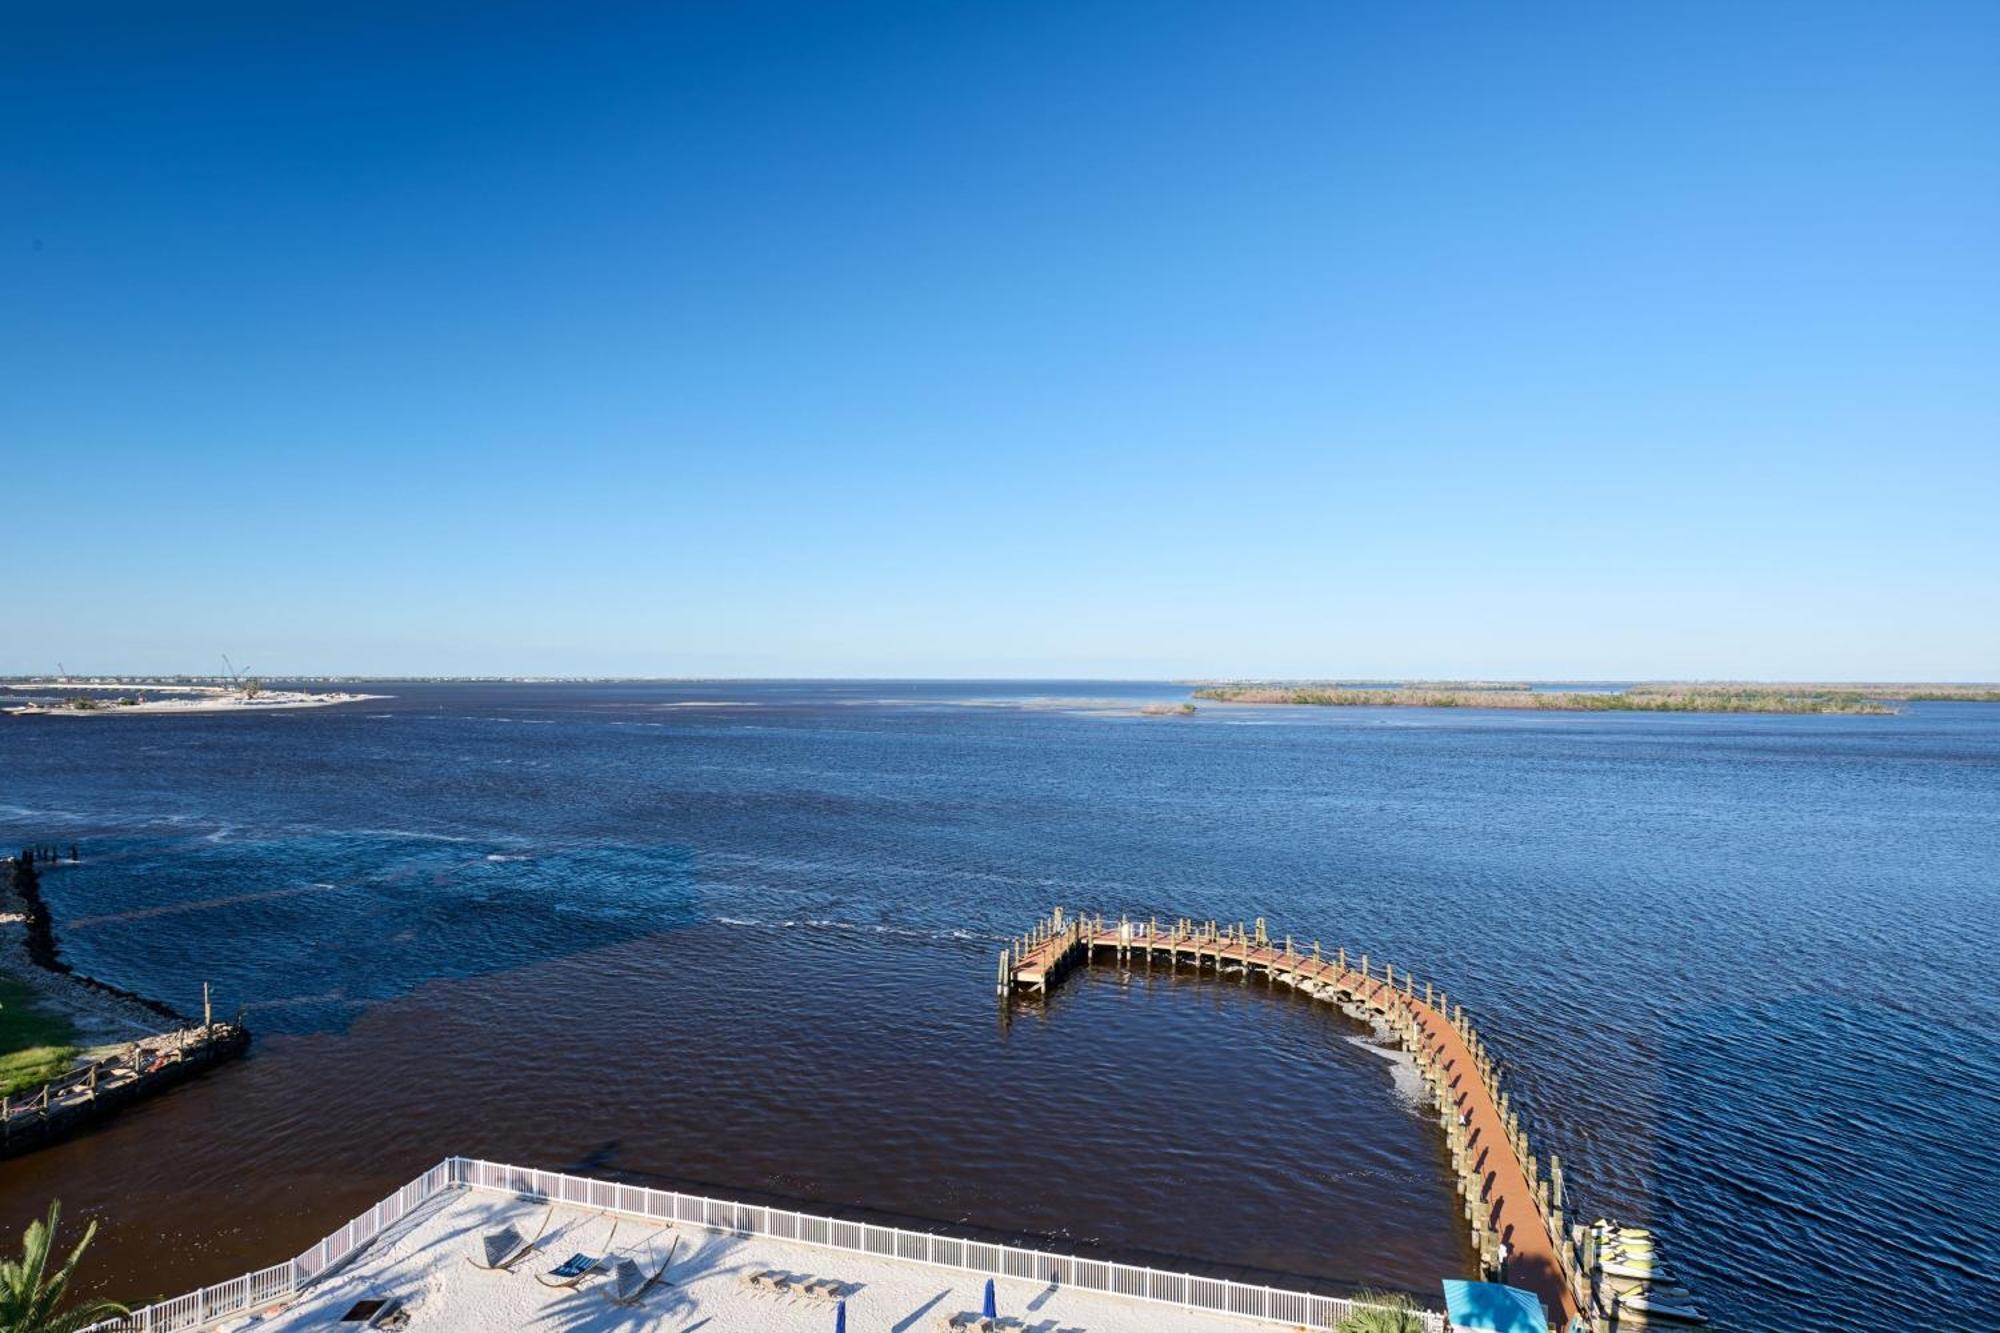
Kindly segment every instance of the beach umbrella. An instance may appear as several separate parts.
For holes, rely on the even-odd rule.
[[[846,1333],[846,1301],[842,1299],[837,1303],[836,1313],[835,1333]]]
[[[1548,1322],[1541,1302],[1533,1293],[1495,1283],[1448,1279],[1442,1282],[1451,1327],[1455,1330],[1482,1330],[1488,1333],[1546,1333]]]
[[[989,1319],[997,1317],[996,1296],[994,1280],[990,1277],[985,1284],[982,1316]]]

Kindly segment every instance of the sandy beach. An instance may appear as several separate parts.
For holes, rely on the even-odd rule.
[[[289,1306],[236,1324],[263,1332],[325,1328],[359,1300],[394,1299],[409,1312],[411,1325],[442,1333],[509,1328],[555,1327],[573,1330],[706,1329],[736,1333],[800,1333],[834,1327],[833,1300],[754,1291],[744,1278],[771,1269],[796,1277],[833,1279],[846,1286],[849,1329],[930,1333],[954,1317],[980,1311],[986,1278],[974,1273],[875,1255],[625,1217],[614,1228],[612,1215],[578,1207],[557,1207],[530,1256],[511,1272],[487,1271],[468,1261],[482,1234],[509,1222],[531,1237],[542,1223],[544,1206],[497,1192],[452,1190],[419,1207],[350,1265],[310,1289]],[[1267,1323],[1029,1280],[997,1278],[998,1328],[1014,1333],[1203,1333],[1273,1327]],[[631,1259],[649,1272],[679,1242],[664,1281],[629,1309],[608,1301],[609,1277],[594,1272],[573,1289],[553,1289],[537,1280],[574,1254]]]
[[[165,686],[54,682],[29,682],[0,686],[0,690],[73,693],[83,700],[99,694],[113,697],[95,699],[96,707],[77,707],[74,702],[28,702],[0,710],[11,714],[85,717],[172,713],[258,712],[320,707],[381,699],[391,696],[359,693],[262,690],[252,695],[231,687],[182,685]],[[119,698],[140,700],[132,703],[117,703]]]

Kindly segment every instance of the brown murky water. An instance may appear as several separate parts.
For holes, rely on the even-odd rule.
[[[1004,1010],[991,993],[985,944],[808,927],[735,927],[711,924],[646,936],[589,953],[472,980],[438,982],[364,1011],[346,1033],[265,1037],[250,1058],[136,1109],[84,1138],[5,1165],[7,1223],[18,1223],[47,1195],[103,1221],[93,1284],[124,1299],[177,1293],[293,1254],[441,1157],[456,1153],[966,1229],[992,1229],[1174,1266],[1241,1266],[1318,1279],[1361,1279],[1422,1289],[1467,1264],[1435,1132],[1397,1093],[1389,1060],[1362,1045],[1359,1025],[1283,993],[1212,976],[1079,972],[1045,1008]]]

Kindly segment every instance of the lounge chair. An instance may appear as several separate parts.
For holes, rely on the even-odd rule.
[[[618,1219],[613,1218],[611,1230],[607,1235],[602,1249],[596,1254],[576,1253],[545,1275],[540,1273],[535,1274],[537,1281],[548,1287],[559,1289],[575,1288],[589,1273],[597,1270],[603,1262],[603,1256],[609,1254],[611,1243],[617,1231]]]
[[[628,1257],[619,1260],[612,1272],[612,1288],[607,1294],[607,1299],[619,1306],[636,1306],[650,1288],[661,1281],[677,1250],[679,1237],[676,1237],[667,1256],[654,1269],[650,1275],[646,1274],[634,1260]]]
[[[468,1261],[477,1267],[495,1271],[508,1271],[530,1253],[548,1226],[554,1207],[552,1202],[544,1213],[540,1225],[532,1238],[524,1239],[518,1229],[510,1222],[495,1230],[484,1233],[480,1238],[482,1256],[468,1256]]]

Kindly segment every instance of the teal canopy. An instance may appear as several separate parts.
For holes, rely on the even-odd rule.
[[[1451,1323],[1455,1330],[1488,1330],[1492,1333],[1548,1333],[1547,1317],[1540,1301],[1533,1293],[1499,1284],[1461,1280],[1445,1280],[1442,1284]]]

